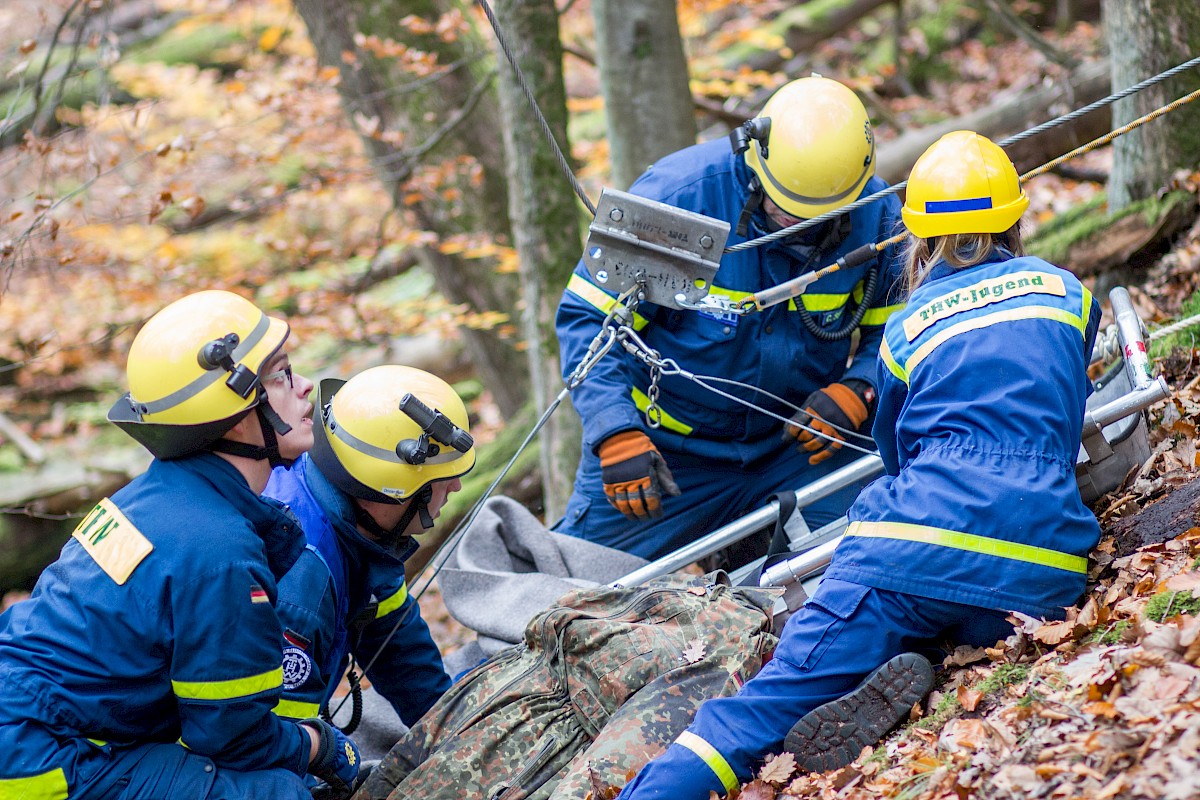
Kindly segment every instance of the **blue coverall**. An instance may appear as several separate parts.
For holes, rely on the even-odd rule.
[[[851,524],[815,594],[788,622],[774,657],[736,696],[704,703],[691,727],[620,794],[621,800],[706,800],[711,790],[723,795],[748,778],[765,754],[779,751],[790,727],[813,708],[851,692],[869,673],[898,653],[926,649],[947,638],[966,644],[990,645],[1012,633],[1006,611],[1056,618],[1084,592],[1088,553],[1099,540],[1099,524],[1081,501],[1074,474],[1087,395],[1092,387],[1085,373],[1100,317],[1098,304],[1074,276],[1039,259],[995,251],[990,262],[958,272],[939,264],[912,296],[905,311],[888,320],[880,365],[881,392],[874,431],[888,473],[865,488],[848,513]]]
[[[604,357],[571,396],[583,422],[583,454],[565,514],[554,530],[650,558],[666,554],[752,509],[776,492],[796,489],[860,456],[848,448],[815,467],[794,440],[782,441],[782,422],[672,375],[660,381],[661,428],[649,429],[642,412],[648,405],[649,370],[618,347]],[[696,374],[738,381],[762,389],[799,407],[812,392],[849,377],[875,384],[875,361],[885,320],[901,306],[894,286],[900,270],[893,247],[877,257],[880,274],[861,327],[861,340],[849,366],[851,338],[826,343],[805,328],[795,301],[742,317],[640,304],[633,325],[648,345]],[[737,299],[830,264],[853,249],[893,236],[898,226],[899,201],[891,195],[848,214],[849,229],[835,220],[800,234],[798,241],[780,242],[724,255],[710,293]],[[724,139],[689,147],[659,160],[631,186],[630,192],[731,223],[730,245],[764,235],[765,215],[760,209],[743,237],[735,229],[750,192],[751,171]],[[607,503],[597,449],[606,438],[625,430],[644,430],[662,454],[683,495],[663,498],[663,518],[633,523]],[[598,332],[615,296],[596,285],[581,259],[562,296],[556,320],[564,377],[573,371]],[[861,300],[868,264],[822,277],[798,299],[824,330],[838,330]],[[815,527],[842,515],[860,487],[854,486],[805,509],[806,520]],[[790,419],[794,409],[748,388],[719,384],[720,388]],[[887,187],[875,177],[864,186],[862,197]]]
[[[273,608],[277,580],[295,561],[305,544],[295,519],[276,503],[259,498],[231,463],[204,452],[176,460],[152,462],[148,471],[93,509],[39,579],[30,599],[11,606],[0,619],[0,796],[35,799],[179,798],[311,798],[301,777],[307,772],[310,740],[298,725],[270,713],[281,694],[280,627]]]
[[[451,685],[438,649],[405,582],[404,561],[418,548],[414,540],[398,555],[363,537],[357,529],[351,498],[330,483],[306,453],[289,469],[275,469],[264,493],[287,504],[300,521],[308,541],[307,549],[279,584],[277,612],[283,626],[284,693],[276,713],[295,718],[313,718],[328,701],[347,667],[347,654],[352,652],[360,665],[371,665],[367,675],[375,689],[390,702],[403,723],[412,726]]]

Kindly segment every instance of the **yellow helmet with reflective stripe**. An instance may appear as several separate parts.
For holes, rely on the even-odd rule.
[[[745,154],[746,163],[758,178],[767,196],[787,214],[801,218],[813,218],[854,201],[875,172],[875,149],[873,129],[863,104],[852,90],[837,81],[821,77],[809,77],[792,81],[779,88],[767,102],[759,116],[747,124],[750,142]]]
[[[906,227],[915,237],[926,238],[954,234],[985,233],[1002,233],[1017,223],[1030,203],[1021,186],[1015,167],[1003,150],[989,139],[972,131],[956,131],[943,136],[923,153],[911,170],[901,215]]]
[[[335,486],[353,497],[396,505],[413,497],[432,482],[462,476],[474,466],[476,456],[465,404],[450,385],[436,376],[418,369],[395,364],[371,368],[346,381],[329,379],[321,381],[316,402],[321,424],[314,426],[314,445],[311,451],[312,460]]]
[[[132,343],[127,362],[128,392],[111,409],[107,418],[160,458],[176,458],[202,449],[216,441],[266,397],[258,378],[261,368],[281,348],[290,331],[286,321],[268,316],[250,301],[228,291],[211,290],[191,294],[164,307],[143,326]]]

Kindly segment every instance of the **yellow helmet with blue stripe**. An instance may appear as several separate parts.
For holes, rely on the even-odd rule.
[[[1030,203],[1021,186],[1015,167],[1003,150],[989,139],[972,131],[956,131],[943,136],[925,151],[911,170],[902,212],[903,223],[914,236],[925,239],[952,234],[987,233],[1002,233],[1017,223]]]

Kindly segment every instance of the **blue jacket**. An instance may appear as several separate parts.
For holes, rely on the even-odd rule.
[[[284,696],[276,712],[295,718],[313,717],[326,705],[345,671],[349,652],[363,668],[370,664],[367,675],[375,689],[388,700],[406,725],[412,726],[452,684],[415,599],[408,594],[403,563],[418,547],[414,541],[398,555],[367,539],[358,532],[351,499],[331,484],[306,454],[289,470],[275,469],[264,494],[286,502],[301,522],[309,547],[279,584],[278,614],[283,625]]]
[[[1100,317],[1098,304],[1074,276],[1039,259],[996,252],[988,263],[960,271],[939,264],[909,299],[906,310],[889,318],[880,352],[880,393],[874,432],[888,474],[866,487],[848,513],[851,523],[816,594],[787,624],[773,660],[735,696],[705,702],[690,729],[622,791],[620,800],[689,799],[732,790],[773,746],[777,748],[794,722],[820,704],[840,696],[892,654],[954,628],[964,633],[964,615],[982,633],[990,620],[970,607],[1049,616],[1076,602],[1084,587],[1087,554],[1099,539],[1098,523],[1082,504],[1074,476],[1086,398],[1091,386],[1085,371]]]
[[[794,301],[738,318],[641,304],[634,325],[648,345],[696,374],[736,380],[764,390],[799,406],[811,392],[848,377],[876,383],[875,362],[884,321],[900,307],[893,286],[900,273],[893,247],[878,256],[881,268],[875,295],[864,320],[860,345],[849,369],[850,341],[822,342],[805,328]],[[729,464],[751,464],[788,446],[780,441],[781,422],[705,390],[676,375],[661,381],[662,428],[647,431],[660,451],[688,453]],[[830,264],[853,249],[891,237],[898,227],[899,201],[891,195],[851,213],[849,235],[835,247],[820,233],[804,232],[801,244],[777,243],[724,255],[711,292],[736,299]],[[730,246],[764,234],[752,224],[747,238],[736,235],[737,222],[749,195],[750,170],[724,139],[690,147],[661,159],[634,183],[630,192],[731,223]],[[584,423],[584,445],[594,453],[603,440],[622,430],[645,429],[641,410],[647,406],[648,370],[625,352],[614,349],[594,367],[586,380],[571,395]],[[615,300],[595,283],[580,260],[561,300],[556,320],[564,377],[575,369]],[[799,298],[823,328],[837,330],[857,305],[870,263],[824,277]],[[790,409],[748,389],[724,385],[720,387],[790,418]],[[887,187],[876,177],[866,184],[862,197]]]
[[[850,525],[826,575],[870,586],[987,608],[1044,615],[1076,602],[1084,587],[1088,554],[1099,538],[1098,522],[1081,501],[1074,475],[1086,399],[1092,387],[1085,372],[1100,319],[1098,303],[1073,275],[1034,257],[1011,258],[998,251],[989,262],[960,272],[940,264],[910,298],[907,309],[888,320],[880,363],[880,390],[874,433],[888,474],[866,487],[849,511]]]
[[[305,775],[310,741],[297,725],[271,713],[283,689],[279,650],[280,627],[273,608],[277,578],[290,568],[304,547],[297,523],[279,504],[259,498],[232,464],[207,453],[170,461],[153,461],[147,472],[95,507],[76,529],[57,560],[40,577],[30,599],[13,605],[0,619],[0,702],[10,719],[23,712],[31,724],[50,732],[66,750],[85,737],[97,745],[180,741],[193,752],[210,757],[218,766],[241,771],[280,767]],[[29,775],[35,764],[57,765],[71,784],[73,758],[52,753],[22,754],[22,726],[0,725],[0,776]]]

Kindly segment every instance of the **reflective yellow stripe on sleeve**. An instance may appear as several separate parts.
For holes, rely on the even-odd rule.
[[[957,335],[1004,322],[1033,319],[1046,319],[1064,323],[1079,330],[1082,335],[1086,331],[1086,325],[1082,318],[1063,309],[1047,306],[1034,305],[1011,309],[988,314],[955,324],[937,333],[917,348],[903,366],[905,372],[911,375],[915,367],[937,347]]]
[[[616,299],[610,296],[604,291],[577,274],[572,274],[567,285],[567,289],[601,312],[607,315],[616,303]],[[634,312],[634,329],[640,331],[648,324],[649,320],[641,315]]]
[[[376,619],[380,619],[401,607],[408,597],[407,583],[402,583],[400,589],[387,598],[380,601],[376,611]]]
[[[660,415],[659,420],[662,427],[685,436],[689,435],[693,432],[693,427],[681,422],[666,412],[659,406]],[[649,407],[649,397],[637,387],[632,387],[631,394],[636,406],[644,414]]]
[[[843,307],[849,299],[849,293],[833,294],[804,293],[799,296],[806,310],[813,312],[831,311]]]
[[[173,691],[178,698],[188,700],[223,700],[236,699],[282,687],[282,666],[264,673],[249,677],[222,681],[198,682],[172,681]]]
[[[874,538],[885,538],[929,544],[1030,563],[1076,573],[1087,573],[1087,558],[1029,545],[1020,544],[978,535],[908,523],[890,522],[853,522],[847,529],[845,535]]]
[[[866,311],[861,321],[861,325],[878,326],[883,326],[892,315],[901,311],[906,307],[906,303],[870,308]]]
[[[885,336],[880,342],[879,357],[888,368],[896,377],[907,385],[909,381],[907,373],[900,366],[896,361],[890,350]]]
[[[295,719],[310,719],[318,716],[320,708],[319,703],[313,703],[296,701],[281,699],[273,710],[277,716]]]
[[[0,779],[0,798],[19,798],[23,800],[66,800],[68,796],[68,786],[64,772],[60,767],[48,772],[34,776],[20,778]]]
[[[714,773],[722,783],[727,793],[731,793],[738,788],[740,784],[734,772],[726,760],[714,747],[701,737],[689,731],[685,731],[674,741],[696,754]]]
[[[1086,334],[1086,330],[1090,317],[1092,305],[1092,293],[1085,287],[1083,287],[1082,298],[1082,309],[1081,316],[1082,326],[1081,330]]]

